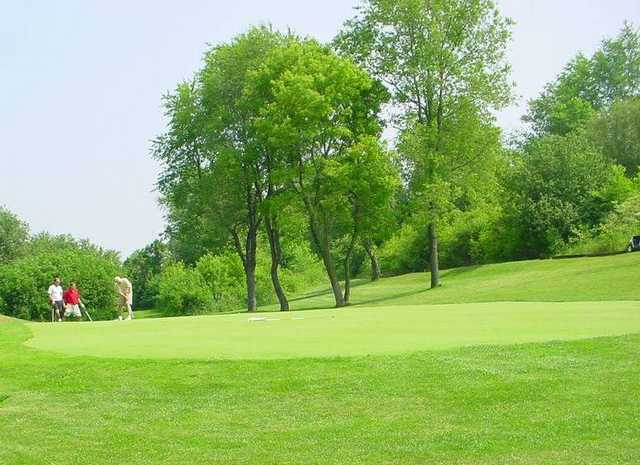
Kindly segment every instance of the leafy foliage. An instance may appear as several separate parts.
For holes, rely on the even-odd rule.
[[[625,250],[631,237],[636,235],[640,235],[640,193],[636,193],[619,205],[609,214],[604,222],[591,232],[577,236],[572,243],[567,246],[563,252],[567,254],[591,254],[617,252]]]
[[[640,96],[626,100],[619,101],[613,104],[611,108],[603,112],[587,124],[589,137],[610,160],[623,166],[631,177],[636,175],[640,168]]]
[[[14,214],[6,208],[0,206],[0,264],[9,262],[17,258],[25,253],[30,234],[28,225],[21,220]]]
[[[555,81],[547,85],[543,93],[537,98],[529,101],[529,110],[523,120],[530,123],[536,134],[554,134],[563,135],[583,127],[598,111],[608,109],[614,102],[640,95],[640,32],[631,25],[627,23],[617,37],[604,40],[598,50],[589,58],[579,54],[569,63]]]
[[[556,252],[582,227],[594,227],[612,205],[598,205],[596,201],[597,191],[603,188],[609,179],[612,168],[606,159],[587,139],[583,133],[576,132],[565,136],[552,135],[532,140],[513,161],[515,166],[507,175],[505,181],[508,191],[508,198],[505,203],[508,224],[514,233],[512,237],[517,240],[507,254],[514,258],[530,258],[549,255]]]
[[[155,279],[157,280],[156,286],[158,290],[157,303],[165,315],[183,315],[207,313],[213,310],[213,295],[209,287],[201,274],[194,269],[186,266],[182,263],[176,263],[167,266]]]

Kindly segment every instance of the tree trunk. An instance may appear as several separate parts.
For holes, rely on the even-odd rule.
[[[439,284],[439,265],[438,246],[437,225],[434,219],[429,226],[430,255],[431,286],[431,288],[436,288]]]
[[[344,277],[345,281],[344,296],[344,301],[345,305],[349,304],[351,292],[350,278],[351,272],[351,261],[353,253],[354,248],[357,240],[357,233],[354,227],[354,231],[348,248],[345,254],[344,263]]]
[[[371,281],[376,281],[380,279],[381,275],[380,265],[375,251],[372,242],[368,240],[364,243],[365,250],[370,260],[371,264]]]
[[[344,291],[344,301],[345,305],[349,304],[351,292],[350,279],[350,261],[351,259],[350,254],[345,257],[344,266],[344,274],[345,278]]]
[[[280,305],[280,311],[289,311],[289,305],[288,300],[280,282],[278,272],[282,257],[282,252],[280,244],[280,238],[279,231],[276,220],[271,216],[267,216],[265,223],[270,246],[271,256],[271,276],[272,284]]]
[[[256,311],[257,307],[256,288],[256,274],[255,276],[256,262],[257,236],[257,229],[256,225],[251,225],[247,233],[247,240],[245,266],[245,270],[247,290],[247,311],[251,312]]]
[[[245,274],[245,278],[247,290],[247,311],[255,311],[257,306],[256,295],[256,280],[255,276],[256,258],[255,237],[251,241],[251,227],[248,231],[246,241],[246,254],[243,249],[239,234],[233,227],[230,231],[234,241],[234,246],[243,266],[243,270]]]
[[[342,307],[345,305],[343,293],[337,276],[335,264],[331,255],[328,236],[326,229],[326,223],[319,220],[316,216],[313,208],[308,200],[303,196],[303,200],[307,211],[312,239],[320,254],[331,285],[335,301],[335,307]]]
[[[345,304],[343,293],[337,276],[335,264],[331,255],[328,240],[324,234],[321,238],[316,230],[316,226],[311,224],[312,236],[320,253],[327,274],[330,281],[335,301],[335,307],[343,307]]]
[[[335,307],[341,307],[345,306],[344,298],[340,284],[337,275],[334,262],[331,256],[330,251],[328,247],[323,247],[320,251],[332,288],[335,300]]]

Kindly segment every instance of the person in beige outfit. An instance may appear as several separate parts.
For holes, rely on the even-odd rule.
[[[121,277],[115,277],[115,283],[116,287],[119,297],[119,301],[118,308],[119,314],[118,319],[123,321],[123,310],[126,309],[128,314],[126,320],[133,320],[133,312],[132,308],[133,296],[132,284],[127,278]]]

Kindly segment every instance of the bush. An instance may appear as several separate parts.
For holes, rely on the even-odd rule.
[[[616,208],[598,228],[592,233],[584,232],[577,237],[573,242],[563,250],[563,254],[591,254],[617,252],[625,249],[631,236],[640,234],[640,194],[635,194]]]
[[[0,267],[0,311],[11,316],[32,320],[49,320],[51,308],[48,299],[47,290],[55,276],[61,276],[64,286],[73,281],[77,283],[83,300],[94,316],[113,317],[116,301],[116,294],[112,278],[121,273],[121,266],[111,253],[105,254],[91,248],[69,248],[58,252],[44,251],[30,255]]]
[[[167,315],[182,315],[201,314],[211,312],[214,308],[214,299],[213,294],[207,283],[200,273],[192,268],[186,267],[181,263],[169,265],[155,278],[158,291],[157,302],[163,313]]]
[[[426,226],[422,224],[404,223],[396,234],[386,241],[380,249],[379,256],[383,275],[394,275],[411,272],[419,272],[423,271],[428,267],[429,261],[428,239]]]
[[[196,270],[200,275],[208,287],[213,297],[213,310],[218,311],[226,311],[235,310],[243,307],[246,297],[246,290],[244,270],[240,259],[235,252],[227,251],[221,255],[208,254],[200,258],[196,265]]]

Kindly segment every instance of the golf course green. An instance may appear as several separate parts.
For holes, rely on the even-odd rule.
[[[327,308],[330,297],[323,288],[294,300],[291,313],[269,311],[206,316],[60,324],[29,323],[0,316],[0,464],[229,464],[455,464],[476,465],[537,464],[604,465],[640,463],[640,289],[640,253],[610,257],[520,262],[445,271],[441,288],[428,292],[425,274],[399,276],[353,287],[353,306],[340,309]]]
[[[89,355],[103,357],[144,358],[258,359],[273,358],[330,357],[393,354],[485,344],[509,344],[565,340],[640,332],[640,313],[637,302],[613,302],[532,303],[512,302],[436,305],[414,305],[322,310],[253,316],[245,314],[167,318],[126,322],[118,321],[60,325],[28,324],[34,336],[26,345],[30,347],[72,355]]]

